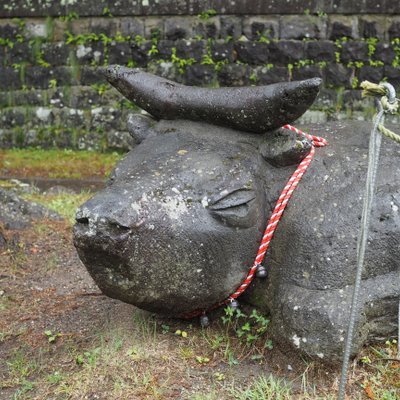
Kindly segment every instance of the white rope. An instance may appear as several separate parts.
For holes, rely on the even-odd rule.
[[[392,85],[387,83],[383,83],[379,86],[386,91],[388,102],[391,107],[387,108],[382,105],[382,101],[377,101],[379,111],[375,119],[371,134],[369,143],[368,160],[367,181],[366,181],[360,230],[357,245],[357,268],[350,313],[349,325],[347,331],[346,340],[343,357],[343,361],[339,387],[338,400],[344,400],[346,391],[346,385],[350,359],[351,349],[353,342],[354,328],[359,312],[359,297],[361,286],[361,280],[368,237],[372,206],[374,195],[376,179],[382,136],[379,130],[379,125],[383,124],[385,112],[393,112],[393,104],[397,103],[396,98],[396,93]],[[399,322],[400,320],[400,302],[399,304]],[[399,323],[399,336],[400,334],[400,321]],[[398,348],[400,353],[400,345]]]
[[[355,324],[357,319],[359,304],[359,294],[361,286],[361,280],[366,247],[367,243],[371,212],[373,200],[380,149],[382,136],[378,130],[378,127],[384,117],[384,111],[381,105],[380,110],[376,116],[373,128],[371,132],[369,146],[368,165],[367,178],[363,205],[361,225],[357,246],[357,268],[350,314],[349,324],[346,339],[339,389],[338,400],[344,400],[347,377]]]

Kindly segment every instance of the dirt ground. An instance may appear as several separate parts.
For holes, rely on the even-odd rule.
[[[72,244],[72,229],[69,222],[40,220],[24,231],[4,231],[7,242],[0,250],[0,399],[9,399],[258,399],[335,399],[339,376],[338,370],[326,367],[265,345],[268,336],[262,337],[250,346],[238,338],[234,326],[222,323],[218,315],[209,328],[202,329],[196,321],[179,321],[159,317],[102,295],[81,263]],[[380,362],[394,352],[395,345],[391,343],[376,351],[384,352],[380,357],[369,349],[353,363],[348,387],[349,399],[400,399],[400,363],[393,361]]]

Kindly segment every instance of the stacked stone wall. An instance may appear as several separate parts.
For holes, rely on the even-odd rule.
[[[114,1],[92,0],[13,0],[0,4],[0,146],[54,146],[80,148],[125,148],[130,144],[126,130],[127,113],[139,111],[106,83],[97,70],[100,65],[119,64],[142,68],[188,85],[217,86],[257,85],[320,76],[325,83],[317,102],[301,121],[306,122],[348,118],[367,119],[374,114],[373,102],[361,98],[358,83],[366,79],[376,82],[386,79],[400,89],[400,2],[392,0],[375,1],[303,0],[284,1],[266,0],[173,1],[159,0]]]

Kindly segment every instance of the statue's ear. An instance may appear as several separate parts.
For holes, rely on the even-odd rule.
[[[128,114],[127,126],[128,130],[131,136],[135,141],[138,145],[140,143],[148,137],[153,136],[157,134],[153,127],[158,122],[149,115],[137,114]]]
[[[259,150],[264,159],[271,164],[278,167],[299,164],[309,152],[311,149],[312,143],[308,138],[302,135],[301,136],[291,130],[283,128],[280,128],[275,131],[268,133],[261,142],[259,146]]]

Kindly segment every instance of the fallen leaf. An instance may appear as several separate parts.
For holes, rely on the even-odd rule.
[[[371,385],[367,384],[365,388],[364,387],[365,392],[369,399],[375,399],[375,395],[371,387]]]

